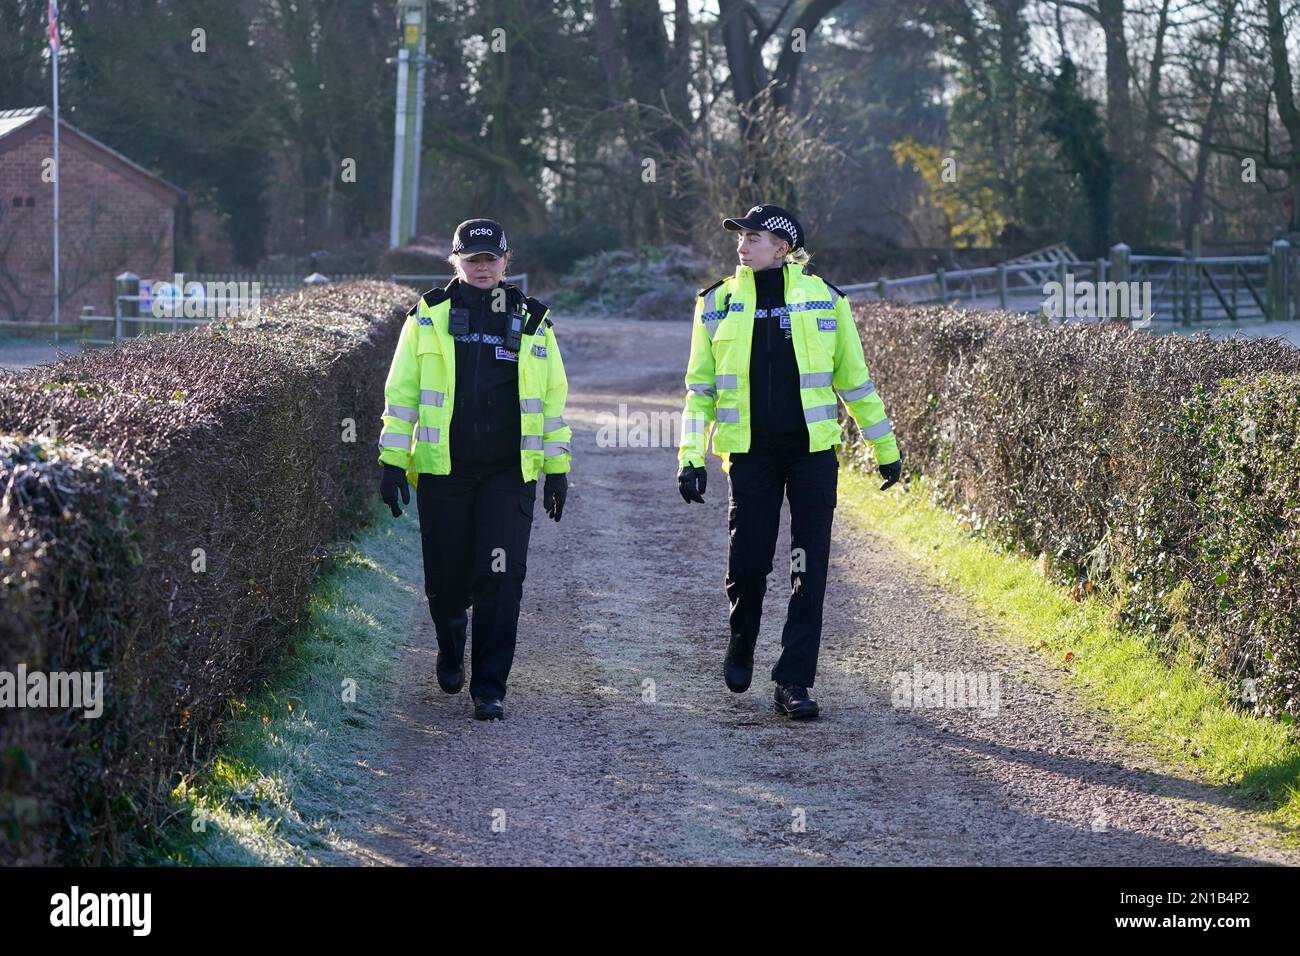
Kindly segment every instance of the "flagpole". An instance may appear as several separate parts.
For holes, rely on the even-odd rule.
[[[54,175],[53,206],[53,307],[55,328],[54,333],[54,341],[58,343],[58,325],[60,321],[59,268],[60,172],[59,99],[59,61],[57,41],[52,35],[51,55],[53,62],[53,89],[52,93],[53,111],[53,153]],[[57,29],[57,21],[51,25],[52,31]]]

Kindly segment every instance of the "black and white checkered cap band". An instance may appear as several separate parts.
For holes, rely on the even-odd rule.
[[[783,216],[774,216],[763,221],[763,226],[765,230],[773,232],[780,230],[785,231],[790,237],[795,246],[799,245],[799,236],[797,228],[792,221]]]

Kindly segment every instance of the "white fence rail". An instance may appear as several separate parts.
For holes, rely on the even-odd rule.
[[[938,270],[929,274],[842,286],[842,290],[852,298],[902,302],[910,304],[953,304],[971,308],[991,308],[1040,314],[1055,291],[1068,301],[1070,291],[1093,285],[1091,292],[1099,303],[1116,283],[1137,284],[1152,309],[1151,319],[1189,323],[1216,320],[1283,320],[1300,318],[1300,258],[1293,254],[1287,240],[1277,240],[1267,254],[1252,256],[1195,257],[1133,256],[1123,243],[1112,248],[1110,259],[1080,260],[1055,259],[1015,262],[968,270]],[[1146,318],[1134,315],[1101,316],[1114,319]]]

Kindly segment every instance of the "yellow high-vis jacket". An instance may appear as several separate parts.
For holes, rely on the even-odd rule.
[[[846,297],[833,286],[794,264],[784,265],[785,306],[763,322],[788,316],[799,374],[802,411],[809,434],[810,453],[840,445],[842,438],[837,399],[841,399],[871,445],[878,465],[890,464],[901,457],[882,399],[870,379],[861,341]],[[755,287],[753,271],[749,266],[738,266],[734,274],[699,292],[694,313],[691,350],[685,381],[687,390],[678,455],[679,465],[704,466],[707,439],[729,472],[731,452],[748,452],[750,445],[749,363],[755,316]]]
[[[449,329],[450,291],[436,288],[424,294],[407,315],[391,363],[384,390],[386,404],[379,444],[379,462],[404,468],[411,485],[418,486],[418,473],[450,474],[452,466],[450,449],[451,419],[455,403],[455,341]],[[527,317],[518,354],[518,388],[520,411],[520,465],[524,481],[535,480],[539,473],[567,473],[570,469],[572,431],[563,418],[568,388],[564,367],[547,307],[536,299],[525,298]]]

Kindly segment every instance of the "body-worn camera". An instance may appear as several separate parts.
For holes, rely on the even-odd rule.
[[[469,309],[466,307],[451,307],[449,310],[449,332],[453,335],[465,335],[469,333]]]
[[[509,313],[509,325],[506,337],[506,348],[516,352],[520,349],[523,329],[527,317],[522,311],[516,310]]]

